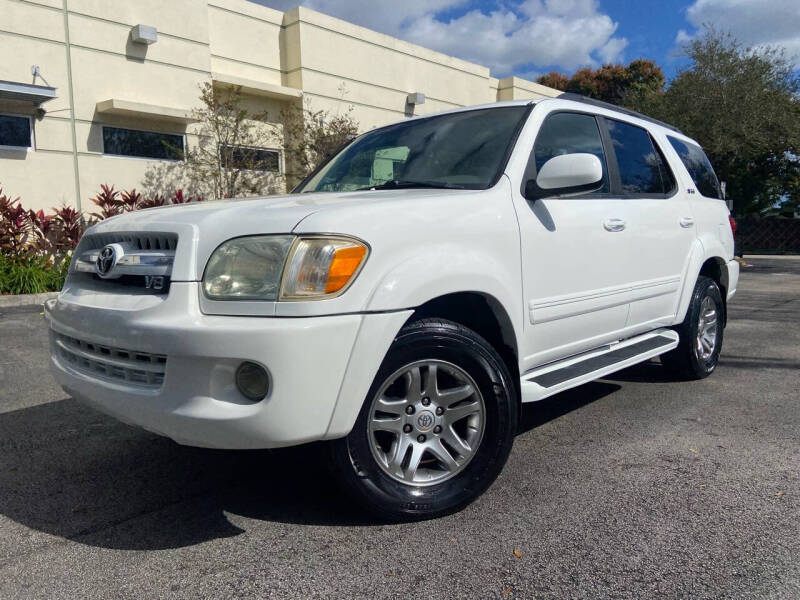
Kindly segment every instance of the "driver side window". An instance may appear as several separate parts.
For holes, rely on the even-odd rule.
[[[595,116],[579,113],[556,113],[548,116],[540,128],[531,153],[525,175],[525,179],[534,179],[541,168],[549,159],[563,154],[584,153],[593,154],[599,158],[603,169],[602,187],[591,193],[610,193],[608,171],[599,128]]]

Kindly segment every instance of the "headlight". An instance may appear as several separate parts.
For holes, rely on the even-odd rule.
[[[365,244],[352,238],[341,237],[316,236],[299,238],[293,247],[288,261],[281,288],[280,299],[292,300],[319,299],[339,295],[352,282],[364,263],[368,250]]]
[[[333,297],[343,292],[361,269],[368,253],[368,247],[357,239],[340,236],[309,236],[266,235],[235,238],[220,245],[213,253],[207,264],[202,283],[204,294],[212,300],[309,300]]]
[[[294,240],[294,236],[283,236],[267,235],[236,238],[221,244],[213,253],[207,264],[203,279],[203,289],[206,296],[216,300],[277,300],[283,268],[290,248]]]

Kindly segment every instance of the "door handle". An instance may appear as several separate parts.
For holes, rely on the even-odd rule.
[[[694,224],[694,219],[691,217],[682,217],[679,222],[681,227],[685,228],[689,228],[693,226]]]
[[[603,225],[606,230],[610,232],[618,232],[624,230],[626,226],[626,222],[622,219],[616,218],[611,218],[604,221]]]

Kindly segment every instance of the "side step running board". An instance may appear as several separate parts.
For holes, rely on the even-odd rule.
[[[522,402],[530,402],[540,400],[565,390],[599,378],[672,350],[678,345],[679,335],[671,329],[660,329],[624,341],[604,346],[577,356],[543,366],[526,373],[521,377]]]

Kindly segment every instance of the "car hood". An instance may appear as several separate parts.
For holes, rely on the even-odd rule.
[[[102,234],[142,232],[177,233],[179,238],[173,274],[175,280],[198,280],[206,262],[215,248],[228,239],[247,235],[291,233],[304,218],[319,211],[344,209],[366,204],[403,202],[472,192],[462,190],[406,189],[332,193],[313,193],[212,201],[167,206],[127,213],[104,220],[88,230],[87,234]]]

